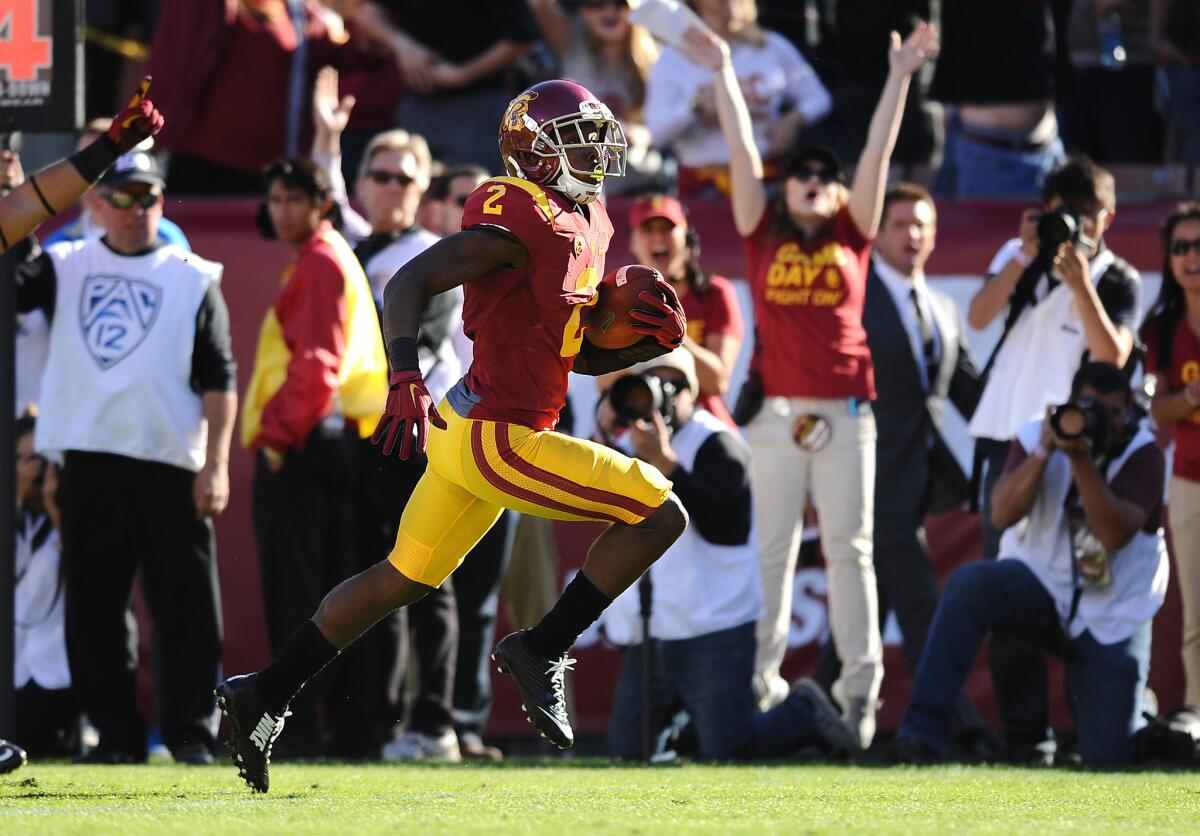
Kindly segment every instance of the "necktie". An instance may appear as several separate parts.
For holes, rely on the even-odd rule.
[[[922,348],[922,361],[924,366],[927,391],[932,391],[937,378],[940,360],[937,355],[937,347],[932,325],[925,313],[917,288],[913,287],[910,291],[910,302],[914,311]]]

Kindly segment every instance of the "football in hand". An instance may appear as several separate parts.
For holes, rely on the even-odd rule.
[[[631,328],[636,322],[628,315],[635,307],[653,313],[657,313],[638,297],[645,290],[663,298],[663,294],[655,285],[660,276],[659,272],[650,266],[635,264],[621,267],[605,275],[598,288],[598,300],[589,313],[588,326],[585,331],[585,338],[596,347],[604,349],[619,349],[628,347],[640,341],[645,335]]]

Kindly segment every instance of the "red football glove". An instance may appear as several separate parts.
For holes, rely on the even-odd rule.
[[[151,76],[146,76],[142,80],[137,91],[133,95],[124,109],[114,117],[107,135],[122,153],[129,151],[146,139],[156,134],[164,127],[165,119],[155,108],[151,100],[145,97],[151,83]]]
[[[654,337],[661,345],[671,350],[680,346],[686,333],[686,318],[680,301],[674,289],[667,280],[659,276],[656,280],[656,287],[666,298],[666,303],[656,294],[646,291],[639,294],[639,299],[655,310],[630,309],[629,316],[636,323],[631,326],[632,330]]]
[[[391,373],[389,379],[389,392],[384,412],[372,436],[372,443],[377,444],[383,439],[383,455],[391,455],[398,434],[402,434],[399,457],[405,460],[413,453],[413,430],[416,429],[416,453],[425,453],[430,423],[442,430],[447,429],[447,425],[438,412],[419,371],[415,369]]]

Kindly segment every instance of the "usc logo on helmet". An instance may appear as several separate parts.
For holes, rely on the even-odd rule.
[[[507,130],[516,131],[524,129],[524,119],[528,113],[530,104],[539,94],[535,91],[528,91],[514,99],[510,104],[504,118],[504,126]]]

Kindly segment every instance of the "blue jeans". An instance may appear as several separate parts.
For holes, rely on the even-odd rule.
[[[1053,601],[1027,566],[1016,560],[1006,559],[995,562],[977,562],[957,569],[949,579],[937,611],[916,674],[911,697],[896,737],[920,740],[940,753],[945,753],[949,724],[957,697],[965,683],[986,634],[992,631],[1008,634],[1065,658],[1068,690],[1078,729],[1078,751],[1087,765],[1110,766],[1128,762],[1133,756],[1133,735],[1142,724],[1141,703],[1148,674],[1152,629],[1149,621],[1128,639],[1109,645],[1100,644],[1086,631],[1076,639],[1065,638]]]
[[[656,736],[681,706],[690,714],[698,736],[701,760],[757,759],[787,755],[819,740],[808,706],[793,695],[767,713],[758,713],[752,691],[755,650],[755,622],[685,640],[651,640],[651,730]],[[642,644],[628,649],[614,693],[608,739],[610,754],[620,759],[639,759],[642,753]]]
[[[956,115],[948,122],[943,165],[936,186],[937,193],[958,197],[1010,197],[1037,198],[1045,176],[1066,159],[1062,140],[1056,137],[1040,149],[1030,151],[995,147],[975,141],[963,134],[964,126]],[[1026,137],[1008,131],[971,127],[969,131],[1016,144]]]
[[[1176,150],[1176,157],[1181,161],[1194,164],[1200,163],[1200,66],[1165,67],[1162,71],[1164,78],[1168,121],[1176,131],[1179,144]]]

